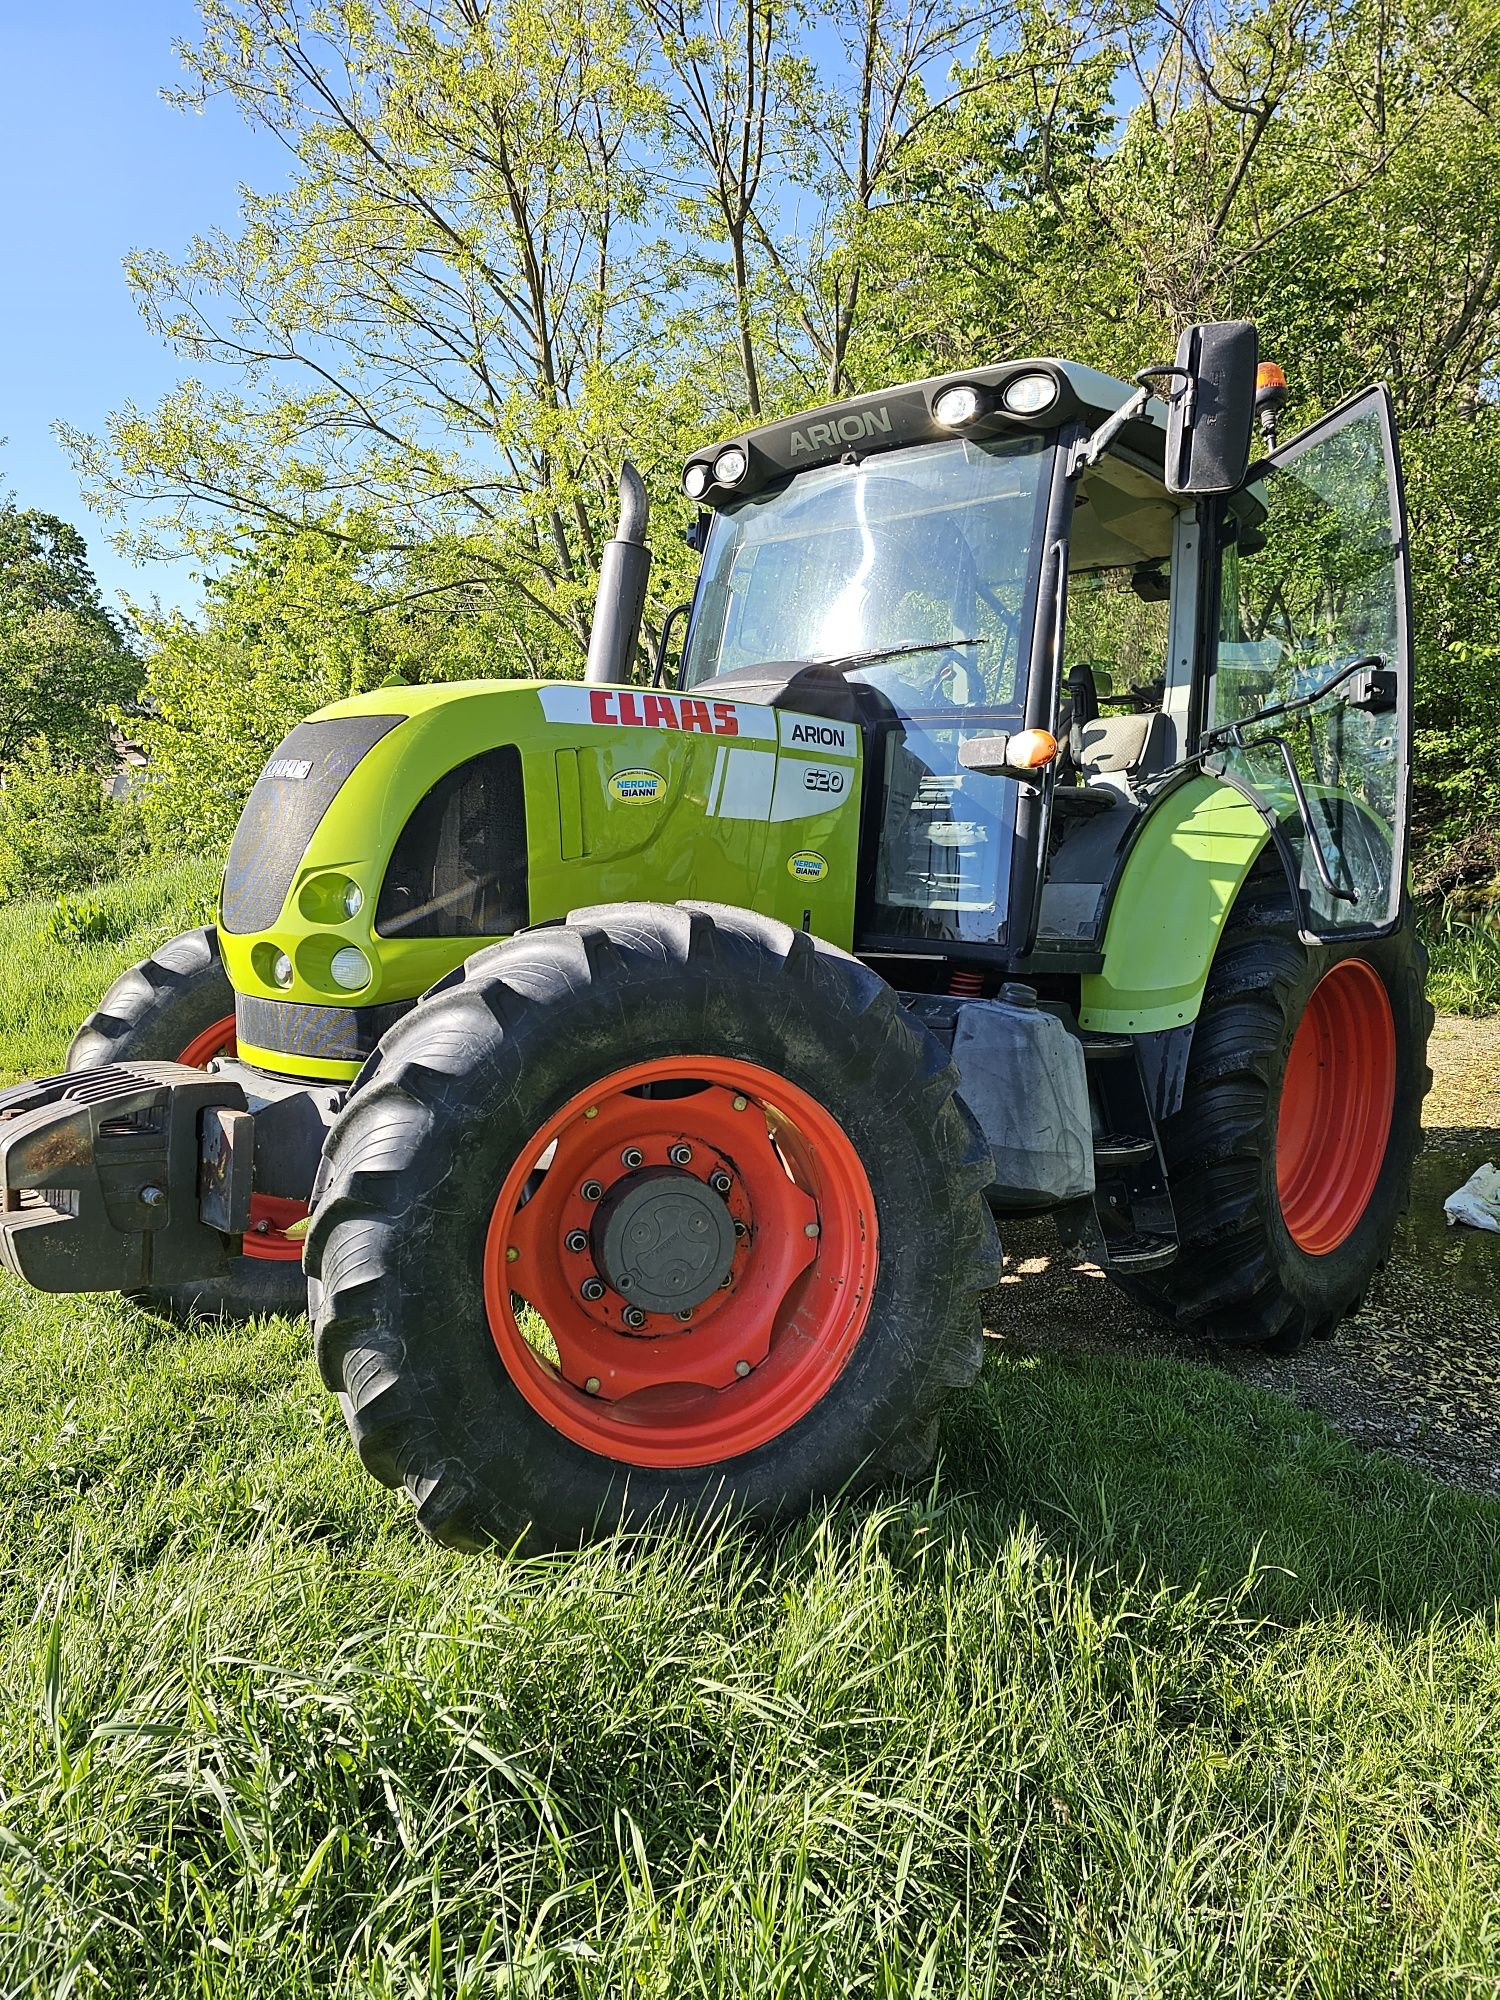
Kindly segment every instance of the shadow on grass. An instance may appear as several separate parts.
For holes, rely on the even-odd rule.
[[[955,1511],[967,1531],[1000,1547],[1021,1519],[1033,1521],[1050,1545],[1092,1570],[1107,1569],[1154,1586],[1231,1594],[1256,1567],[1255,1611],[1289,1623],[1344,1614],[1372,1618],[1404,1631],[1437,1616],[1491,1615],[1500,1603],[1500,1502],[1451,1488],[1381,1453],[1355,1450],[1316,1414],[1189,1361],[999,1348],[991,1354],[978,1393],[953,1406],[944,1430],[944,1486],[967,1497]]]

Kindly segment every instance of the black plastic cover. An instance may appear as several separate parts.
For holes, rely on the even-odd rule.
[[[312,835],[350,774],[381,738],[406,717],[398,715],[359,715],[301,722],[278,746],[250,793],[231,844],[224,877],[220,922],[226,933],[243,934],[265,931],[275,923]]]
[[[528,923],[526,824],[520,751],[512,744],[487,750],[452,769],[437,782],[412,812],[392,852],[378,900],[374,929],[382,936],[427,937],[503,937]]]

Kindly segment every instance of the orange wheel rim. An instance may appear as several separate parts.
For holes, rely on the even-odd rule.
[[[306,1203],[253,1192],[251,1199],[249,1228],[243,1239],[243,1254],[256,1260],[301,1262],[302,1242],[285,1234],[289,1228],[309,1215]],[[235,1016],[224,1016],[189,1040],[176,1059],[186,1065],[201,1068],[217,1057],[235,1055],[237,1048]]]
[[[1296,1246],[1311,1255],[1327,1255],[1349,1238],[1367,1210],[1384,1162],[1394,1111],[1397,1039],[1389,997],[1379,974],[1365,960],[1350,958],[1334,966],[1314,988],[1293,1039],[1282,1082],[1277,1127],[1276,1163],[1278,1194],[1284,1223]]]
[[[536,1130],[507,1175],[493,1209],[484,1251],[484,1288],[489,1329],[507,1374],[534,1410],[571,1441],[621,1463],[666,1468],[712,1464],[754,1450],[786,1430],[822,1400],[847,1362],[868,1320],[878,1259],[875,1201],[857,1152],[834,1116],[805,1091],[758,1065],[726,1058],[687,1055],[631,1065],[575,1096]]]

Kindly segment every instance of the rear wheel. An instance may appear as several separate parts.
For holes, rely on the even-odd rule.
[[[117,979],[72,1039],[65,1065],[70,1072],[110,1063],[176,1061],[203,1068],[216,1056],[233,1056],[236,1048],[234,993],[220,958],[214,926],[179,935]],[[170,1314],[245,1318],[266,1313],[300,1313],[306,1309],[306,1284],[301,1265],[301,1242],[285,1232],[308,1215],[305,1202],[257,1192],[252,1198],[251,1226],[244,1239],[244,1252],[225,1279],[140,1293],[142,1300]]]
[[[1311,1336],[1327,1335],[1359,1303],[1390,1247],[1420,1140],[1421,1104],[1430,1080],[1425,1051],[1432,1013],[1424,997],[1425,954],[1409,923],[1387,938],[1311,948],[1300,942],[1295,909],[1281,879],[1260,878],[1243,891],[1222,937],[1196,1024],[1181,1107],[1160,1133],[1182,1242],[1179,1259],[1156,1274],[1118,1280],[1128,1293],[1185,1328],[1228,1342],[1291,1352]]]
[[[998,1275],[994,1226],[981,1197],[991,1166],[946,1057],[878,977],[847,955],[743,910],[635,905],[593,910],[479,953],[390,1031],[328,1141],[307,1248],[319,1359],[370,1471],[411,1495],[428,1532],[459,1547],[531,1534],[528,1546],[571,1545],[618,1520],[721,1507],[764,1519],[890,1470],[915,1471],[931,1459],[941,1397],[974,1378],[981,1358],[978,1296]]]

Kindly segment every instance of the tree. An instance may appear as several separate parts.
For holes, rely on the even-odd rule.
[[[75,528],[47,513],[18,509],[12,498],[0,502],[0,772],[13,763],[26,745],[38,740],[72,757],[86,757],[106,744],[111,715],[130,702],[139,685],[141,666],[122,623],[104,605],[88,563],[85,543]]]

